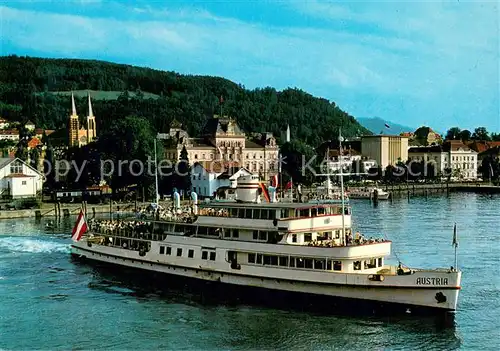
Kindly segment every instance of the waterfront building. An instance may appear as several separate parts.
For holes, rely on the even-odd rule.
[[[19,131],[16,129],[2,129],[4,130],[0,130],[0,140],[6,140],[19,141],[20,137]]]
[[[74,94],[72,92],[71,96],[72,112],[69,118],[68,129],[68,145],[71,147],[80,147],[86,145],[91,142],[95,140],[97,135],[96,130],[96,126],[95,117],[93,114],[90,93],[88,95],[88,114],[86,122],[86,129],[84,125],[80,125],[79,118],[77,114],[75,102],[74,98]]]
[[[389,165],[396,165],[398,161],[404,161],[408,159],[408,137],[404,136],[386,135],[372,135],[368,136],[362,136],[361,141],[361,150],[362,154],[376,161],[378,166],[384,169]]]
[[[11,123],[7,120],[3,118],[0,118],[0,129],[4,129],[9,128],[10,124]]]
[[[470,179],[477,179],[478,158],[477,157],[478,153],[470,148],[462,142],[458,140],[445,141],[442,145],[414,147],[409,148],[408,153],[410,161],[423,161],[427,163],[432,163],[435,165],[435,169],[442,174],[446,174],[447,170],[451,170],[452,174],[456,174],[459,178]]]
[[[192,191],[203,197],[211,197],[219,188],[226,187],[236,188],[237,180],[240,176],[248,176],[252,174],[249,171],[239,166],[239,164],[235,162],[202,161],[194,164],[191,170],[191,181]]]
[[[412,132],[404,132],[399,135],[401,136],[408,137],[410,145],[415,146],[424,146],[441,144],[443,141],[441,135],[433,130],[432,128],[423,126]]]
[[[31,132],[33,132],[35,130],[36,126],[32,121],[28,121],[25,125],[25,129]]]
[[[279,148],[272,133],[261,133],[251,138],[243,132],[234,119],[226,116],[222,117],[217,115],[209,119],[200,138],[194,138],[189,136],[180,123],[174,120],[171,125],[165,152],[166,158],[175,162],[180,158],[181,151],[185,147],[188,154],[188,160],[191,165],[197,162],[211,162],[215,161],[236,162],[250,172],[260,174],[262,178],[267,179],[278,173]]]
[[[9,199],[16,198],[22,198],[35,197],[38,192],[42,190],[43,182],[43,174],[25,162],[18,158],[0,158],[0,197]]]
[[[353,149],[345,149],[341,156],[339,150],[329,150],[329,160],[334,161],[328,163],[330,173],[338,173],[342,167],[343,170],[349,170],[352,166],[354,162],[361,165],[364,170],[367,171],[372,168],[376,166],[376,161],[367,157],[362,156],[361,153]]]

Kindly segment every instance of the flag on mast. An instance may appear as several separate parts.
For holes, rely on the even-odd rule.
[[[273,175],[271,179],[271,186],[272,186],[276,188],[278,187],[278,175]]]
[[[386,123],[384,124],[386,128],[390,129],[390,126]]]
[[[456,224],[455,222],[454,229],[453,240],[452,244],[455,248],[458,247],[457,229]]]
[[[82,236],[87,230],[88,229],[85,218],[84,214],[83,209],[81,209],[74,227],[72,231],[72,240],[76,242],[80,240]]]

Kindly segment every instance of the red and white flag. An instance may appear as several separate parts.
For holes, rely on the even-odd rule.
[[[278,175],[274,175],[273,177],[272,175],[271,182],[271,186],[272,186],[276,188],[278,187]]]
[[[79,214],[76,222],[72,232],[72,240],[76,242],[80,240],[82,236],[87,230],[88,229],[83,211],[82,209]]]

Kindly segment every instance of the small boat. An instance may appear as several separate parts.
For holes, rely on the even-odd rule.
[[[348,194],[351,199],[371,199],[375,197],[376,195],[379,200],[386,200],[390,198],[390,193],[387,192],[380,188],[374,187],[365,187],[361,188],[354,188],[349,191],[348,190]]]

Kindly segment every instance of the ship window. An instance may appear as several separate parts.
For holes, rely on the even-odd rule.
[[[304,236],[304,240],[305,242],[309,242],[312,241],[312,234],[310,233],[305,233]]]
[[[259,240],[267,240],[267,232],[265,231],[260,231],[259,234]]]
[[[245,218],[252,219],[252,210],[250,209],[246,209],[245,212]]]
[[[212,252],[214,251],[210,252],[210,260],[215,261],[216,257],[216,252]]]
[[[166,255],[171,255],[171,247],[166,247]]]
[[[271,265],[278,265],[278,256],[270,256],[270,259]]]
[[[333,261],[333,270],[338,271],[342,270],[342,262],[340,261]]]
[[[237,217],[238,215],[238,209],[234,208],[231,208],[230,211],[231,216],[233,217]]]
[[[299,268],[304,268],[304,259],[300,258],[297,258],[296,261],[296,267]]]
[[[317,208],[312,208],[311,211],[311,217],[317,217]]]
[[[318,215],[324,215],[325,213],[325,208],[319,208],[317,209]]]
[[[177,256],[182,256],[182,248],[178,248],[177,251]]]
[[[365,261],[365,266],[366,264],[365,268],[376,268],[376,259],[373,258],[368,261]]]
[[[263,264],[266,265],[270,265],[271,261],[271,260],[270,256],[266,255],[264,255],[263,258]]]
[[[353,266],[354,270],[361,270],[361,261],[354,261]]]
[[[261,211],[264,211],[259,209],[254,209],[253,212],[253,217],[254,219],[258,219],[262,218],[260,217],[261,215]]]
[[[383,265],[383,258],[378,258],[378,267],[382,267]]]
[[[297,243],[297,234],[293,234],[292,237],[292,241],[293,243]]]
[[[282,266],[287,267],[288,265],[288,257],[286,256],[280,256],[279,259],[279,265]]]
[[[324,270],[325,268],[325,261],[323,260],[314,260],[314,269],[320,270]]]
[[[257,264],[262,264],[262,256],[261,254],[257,254],[256,261]]]
[[[232,237],[233,236],[235,238],[239,238],[239,230],[237,229],[233,229]]]
[[[203,260],[207,260],[208,258],[208,252],[206,251],[202,251],[202,258]]]
[[[224,229],[224,237],[230,237],[231,233],[230,234],[230,229]]]
[[[309,209],[303,209],[301,210],[300,211],[300,217],[307,217],[305,218],[309,217]]]
[[[295,259],[294,257],[290,257],[290,261],[289,266],[291,267],[295,267]]]
[[[191,258],[195,257],[194,256],[194,251],[193,249],[189,249],[188,253],[188,257]]]
[[[160,254],[164,254],[165,252],[165,247],[164,246],[160,246],[159,252]]]
[[[253,233],[253,239],[256,240],[258,239],[258,230],[254,230]]]
[[[251,263],[255,263],[256,255],[252,253],[251,253],[249,254],[248,255],[248,262]]]
[[[331,271],[332,269],[332,262],[331,260],[327,260],[326,270]]]
[[[207,227],[199,227],[198,230],[198,235],[206,235],[207,233]]]
[[[304,259],[304,264],[305,268],[312,269],[313,269],[313,260],[311,259],[306,259],[308,258]]]
[[[281,209],[281,213],[280,218],[288,218],[288,209]]]

